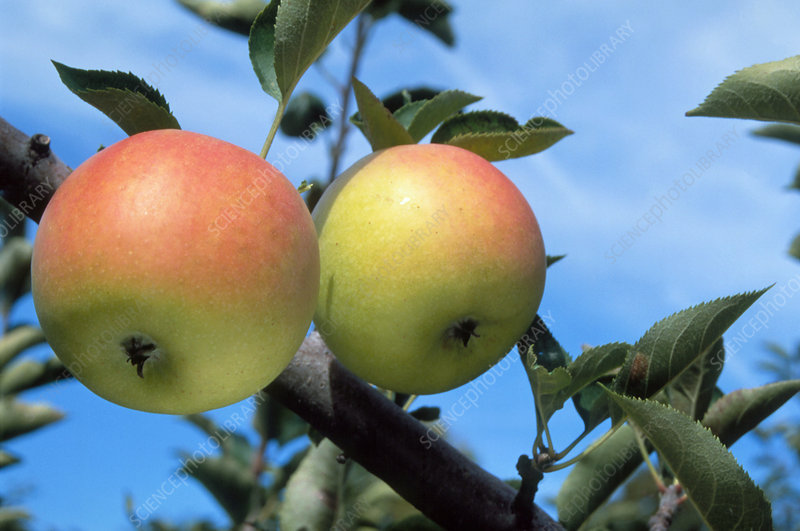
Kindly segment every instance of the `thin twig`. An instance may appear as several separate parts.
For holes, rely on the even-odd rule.
[[[583,429],[585,430],[571,443],[562,451],[557,453],[554,458],[555,460],[559,460],[565,457],[588,435],[591,431],[587,429]]]
[[[549,430],[547,421],[544,415],[539,395],[536,391],[534,394],[534,399],[536,410],[538,414],[538,418],[541,419],[543,427],[547,442],[547,452],[552,458],[555,454],[554,444]]]
[[[349,116],[350,100],[353,85],[352,80],[356,76],[371,25],[370,15],[362,14],[357,17],[356,30],[356,37],[347,78],[341,86],[340,98],[342,103],[341,108],[341,114],[339,118],[339,128],[336,141],[330,151],[331,164],[328,177],[327,184],[331,183],[338,174],[340,161],[345,149],[346,139],[350,130]]]
[[[547,468],[544,472],[552,472],[566,468],[579,461],[601,445],[607,440],[624,424],[619,423],[613,426],[605,433],[601,437],[594,441],[586,448],[576,456],[569,460]]]
[[[254,455],[251,465],[251,471],[254,481],[254,487],[251,493],[250,506],[249,514],[242,525],[242,531],[258,531],[257,523],[259,515],[262,511],[262,502],[260,494],[260,479],[266,465],[266,452],[268,441],[267,436],[261,435],[259,446]]]
[[[666,488],[662,494],[661,497],[658,511],[649,519],[648,523],[650,527],[650,531],[668,531],[676,512],[682,503],[686,498],[682,494],[682,487],[678,482]]]

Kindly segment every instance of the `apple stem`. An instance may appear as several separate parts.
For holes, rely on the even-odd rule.
[[[143,368],[144,364],[150,357],[150,353],[157,349],[156,345],[137,336],[131,336],[124,340],[121,344],[125,351],[128,357],[127,361],[136,366],[137,374],[141,378],[143,378]]]

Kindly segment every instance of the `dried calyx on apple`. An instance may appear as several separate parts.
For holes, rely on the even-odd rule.
[[[121,346],[128,358],[128,362],[132,365],[136,367],[137,374],[140,378],[144,377],[143,373],[144,363],[152,356],[157,356],[158,352],[157,346],[151,339],[141,335],[131,335],[121,342]]]
[[[479,338],[481,336],[475,332],[478,325],[477,321],[467,318],[467,319],[460,321],[451,327],[447,329],[447,338],[451,340],[454,339],[463,342],[463,347],[467,347],[471,337]]]

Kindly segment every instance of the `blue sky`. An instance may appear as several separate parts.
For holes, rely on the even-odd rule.
[[[740,337],[739,350],[728,359],[720,382],[725,391],[767,383],[769,377],[754,370],[768,340],[792,349],[800,338],[796,327],[800,298],[787,287],[800,280],[800,263],[786,257],[787,246],[798,229],[799,196],[784,190],[800,160],[800,150],[752,137],[756,122],[684,117],[722,78],[745,66],[795,55],[800,49],[800,13],[781,1],[729,2],[717,5],[572,2],[567,4],[511,0],[496,3],[460,2],[452,18],[458,44],[451,50],[400,19],[381,22],[368,45],[359,77],[379,95],[404,87],[421,85],[462,89],[485,97],[471,108],[502,110],[524,121],[544,110],[576,133],[540,155],[497,164],[519,186],[537,214],[549,253],[569,256],[550,270],[541,312],[552,316],[552,330],[567,350],[576,355],[583,345],[636,340],[653,322],[698,302],[776,284],[761,300],[777,307],[758,332],[746,327],[762,308],[758,303],[731,328],[726,338]],[[97,3],[86,0],[13,2],[0,0],[4,15],[0,21],[0,115],[25,132],[49,134],[55,152],[74,168],[103,145],[123,139],[124,132],[61,85],[50,58],[74,67],[131,71],[152,81],[166,97],[183,128],[215,136],[259,152],[277,104],[261,91],[249,62],[245,38],[208,27],[169,1]],[[124,495],[141,504],[179,467],[176,451],[197,449],[205,437],[178,418],[134,412],[109,403],[72,381],[27,394],[28,399],[50,402],[67,413],[65,421],[7,445],[25,461],[3,472],[4,494],[12,490],[37,517],[35,529],[126,529]],[[453,441],[470,449],[482,465],[501,477],[514,477],[517,455],[529,453],[535,429],[529,385],[520,365],[512,365],[448,431]],[[325,138],[309,145],[278,137],[270,156],[300,152],[283,170],[294,183],[327,173]],[[157,508],[156,516],[177,521],[199,516],[226,521],[204,490],[190,483],[180,488]],[[353,38],[347,31],[324,56],[326,70],[342,79]],[[581,426],[577,416],[568,410],[556,414],[557,438],[564,447]],[[298,89],[313,89],[332,102],[335,93],[320,71],[312,68]],[[369,152],[368,144],[357,133],[350,136],[344,167]],[[466,392],[464,388],[418,400],[448,410]],[[732,449],[746,467],[754,461],[754,445],[744,440]],[[195,39],[173,67],[157,69],[185,39]],[[555,495],[563,474],[544,479],[542,495]],[[34,319],[29,299],[13,315],[15,323]],[[220,421],[231,417],[241,405],[213,412]],[[776,418],[798,414],[796,401],[780,410]],[[638,226],[640,236],[620,244],[620,239]],[[791,296],[775,298],[783,286]]]

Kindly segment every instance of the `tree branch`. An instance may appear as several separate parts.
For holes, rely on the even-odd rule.
[[[534,505],[533,510],[514,512],[515,490],[474,463],[442,439],[432,435],[426,427],[342,366],[327,348],[318,333],[314,332],[307,338],[290,364],[276,380],[266,388],[270,395],[298,414],[368,470],[386,482],[396,491],[430,518],[447,529],[490,529],[494,530],[561,529],[547,514]]]
[[[447,529],[543,530],[562,530],[561,526],[536,505],[520,508],[514,489],[484,470],[442,439],[429,435],[426,427],[342,366],[328,349],[316,331],[306,339],[290,364],[266,389],[272,396],[295,412],[336,444],[350,457],[387,483],[426,515]],[[0,118],[1,133],[0,156],[0,190],[4,197],[37,222],[47,202],[70,170],[51,153],[41,158],[30,153],[32,141]],[[49,192],[34,209],[21,209],[28,196],[18,190],[43,190],[42,185]]]
[[[50,197],[71,171],[50,149],[50,138],[39,133],[30,138],[0,117],[0,191],[5,199],[28,217],[38,222]]]
[[[680,505],[686,499],[683,495],[681,484],[673,484],[666,488],[661,494],[659,509],[648,521],[650,531],[668,531],[674,517]]]

